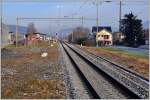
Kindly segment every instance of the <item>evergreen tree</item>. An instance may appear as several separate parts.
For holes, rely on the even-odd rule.
[[[123,17],[125,18],[121,20],[121,28],[122,34],[123,32],[125,36],[126,36],[124,40],[124,43],[128,46],[134,47],[136,46],[143,45],[144,43],[144,37],[143,33],[142,20],[138,19],[137,20],[137,16],[135,16],[131,13],[127,14]]]

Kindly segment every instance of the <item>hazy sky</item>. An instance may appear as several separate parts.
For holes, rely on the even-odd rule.
[[[16,24],[16,18],[19,17],[28,17],[26,18],[33,17],[62,17],[66,16],[73,17],[71,16],[78,18],[78,17],[91,18],[96,18],[96,6],[93,4],[89,2],[82,2],[78,3],[73,2],[69,3],[62,3],[40,2],[5,2],[3,5],[3,22],[7,24]],[[53,32],[51,33],[56,32],[63,29],[71,28],[77,26],[82,25],[82,21],[80,20],[54,20],[20,20],[18,25],[27,26],[29,22],[34,22],[37,29],[41,32],[48,33]],[[117,31],[118,27],[119,15],[119,4],[118,2],[114,2],[108,3],[104,2],[99,5],[99,25],[110,26],[111,26],[114,31]],[[145,2],[123,2],[122,11],[122,16],[127,13],[130,13],[131,11],[141,19],[145,22],[148,21],[148,0],[142,0]],[[83,22],[84,26],[89,27],[91,30],[91,27],[96,25],[96,20],[83,20]],[[111,1],[115,1],[117,0],[113,0]],[[133,1],[135,0],[130,0]]]

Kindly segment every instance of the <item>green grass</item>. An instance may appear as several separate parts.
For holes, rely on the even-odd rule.
[[[16,45],[10,44],[4,47],[5,48],[16,48]]]
[[[112,51],[117,52],[126,52],[124,50],[120,49],[114,48],[102,47],[101,49]]]
[[[126,54],[130,55],[131,56],[139,57],[149,59],[149,55],[143,54],[145,53],[133,52],[127,52]]]
[[[124,54],[130,56],[137,57],[146,58],[144,59],[149,59],[149,55],[148,55],[144,53],[136,52],[138,51],[133,52],[122,50],[124,49],[114,48],[102,47],[103,48],[99,48],[101,49],[109,51],[116,53],[119,53]]]

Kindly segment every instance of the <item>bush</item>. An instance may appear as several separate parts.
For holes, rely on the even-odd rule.
[[[83,44],[84,42],[84,40],[85,42],[87,38],[78,38],[76,41],[77,44]]]

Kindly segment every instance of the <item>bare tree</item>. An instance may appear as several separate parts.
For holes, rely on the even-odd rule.
[[[76,27],[73,31],[72,35],[74,36],[70,37],[72,36],[69,36],[69,40],[71,38],[73,38],[72,41],[74,43],[80,44],[84,42],[82,41],[85,41],[90,33],[90,30],[87,28],[80,26]]]
[[[36,28],[35,27],[34,23],[30,23],[28,24],[27,33],[29,34],[37,32]]]

